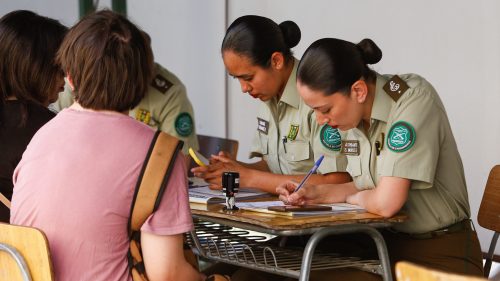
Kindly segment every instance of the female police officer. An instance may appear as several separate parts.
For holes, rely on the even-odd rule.
[[[300,180],[314,164],[314,159],[323,154],[330,159],[322,164],[320,171],[322,175],[313,175],[309,181],[313,183],[328,183],[345,182],[350,179],[346,173],[332,173],[345,168],[345,160],[336,158],[340,149],[340,136],[338,131],[326,126],[322,128],[316,123],[312,110],[303,102],[297,91],[295,78],[298,61],[294,58],[290,49],[298,44],[300,37],[300,30],[294,22],[288,21],[278,24],[268,18],[249,15],[236,19],[229,27],[224,38],[221,50],[224,63],[229,74],[240,81],[242,91],[262,101],[256,120],[256,130],[250,157],[262,157],[261,161],[251,164],[245,164],[234,160],[232,156],[222,153],[212,159],[214,163],[207,167],[199,167],[192,169],[195,176],[201,177],[213,184],[220,186],[221,172],[230,170],[240,172],[240,187],[255,187],[274,193],[277,185],[287,179]]]
[[[306,50],[298,69],[297,81],[300,94],[306,103],[316,111],[318,122],[347,132],[347,136],[342,141],[341,153],[348,158],[347,170],[353,178],[352,182],[337,185],[307,186],[292,194],[295,184],[290,182],[280,185],[277,189],[281,199],[292,204],[346,202],[360,205],[370,212],[389,217],[403,209],[409,216],[408,221],[394,226],[390,231],[384,232],[391,261],[408,260],[446,271],[468,274],[482,275],[482,261],[478,239],[470,224],[470,211],[462,163],[443,104],[432,85],[423,78],[415,74],[395,75],[379,75],[366,65],[378,62],[383,54],[373,41],[365,39],[358,44],[330,38],[316,41]]]

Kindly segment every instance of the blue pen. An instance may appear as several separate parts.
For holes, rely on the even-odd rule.
[[[319,159],[317,160],[312,168],[307,174],[304,178],[296,188],[294,191],[295,192],[297,192],[305,183],[312,174],[315,173],[321,163],[324,158],[324,155],[321,155]]]

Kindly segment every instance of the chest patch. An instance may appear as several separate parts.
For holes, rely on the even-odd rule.
[[[414,129],[412,125],[406,122],[402,121],[397,121],[399,122],[394,123],[390,129],[388,134],[387,141],[387,145],[389,149],[395,152],[402,152],[406,151],[411,148],[414,144],[416,140],[416,134]]]
[[[175,129],[177,133],[178,134],[183,137],[187,137],[187,136],[191,135],[194,129],[193,120],[190,114],[186,112],[183,112],[179,114],[175,120]]]
[[[295,140],[298,134],[299,130],[299,125],[297,125],[291,124],[290,127],[287,137],[287,139],[292,141]]]
[[[136,112],[136,114],[135,119],[139,121],[148,125],[150,125],[149,124],[151,120],[151,114],[148,110],[142,109],[138,109]]]
[[[257,124],[258,122],[257,130],[267,135],[268,134],[269,126],[269,122],[263,119],[259,118],[257,118],[258,120]]]
[[[341,136],[337,129],[335,129],[330,126],[326,124],[322,127],[322,128],[320,132],[320,138],[321,142],[324,146],[330,150],[335,151],[340,151],[341,145]]]
[[[168,90],[168,89],[174,84],[162,76],[158,74],[154,77],[151,85],[156,89],[162,93],[166,93]]]
[[[359,141],[357,140],[344,140],[346,141],[342,141],[342,143],[341,154],[345,155],[358,156],[360,155],[360,148]]]
[[[405,81],[401,79],[398,75],[394,75],[384,86],[383,88],[386,93],[395,101],[397,101],[404,93],[409,87]]]

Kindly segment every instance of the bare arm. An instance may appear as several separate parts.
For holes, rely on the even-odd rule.
[[[364,208],[368,211],[385,217],[390,217],[394,215],[400,210],[407,200],[411,182],[409,179],[394,177],[382,177],[379,183],[375,189],[360,191],[348,197],[347,198],[346,202],[358,205]]]
[[[257,170],[248,170],[247,175],[243,180],[243,186],[257,187],[267,192],[274,193],[276,194],[276,188],[284,182],[289,181],[300,182],[305,176],[305,174],[299,175],[290,175],[274,174],[270,172],[265,172]],[[323,175],[319,174],[315,174],[311,175],[307,182],[311,185],[315,185],[341,183],[349,182],[351,179],[348,173],[337,172],[339,173],[331,173]]]
[[[262,159],[260,161],[253,163],[247,163],[239,162],[238,160],[238,163],[247,168],[253,169],[261,171],[265,171],[269,172],[269,168],[267,164],[267,162]]]
[[[293,192],[298,183],[294,182],[287,182],[280,185],[276,190],[280,198],[283,202],[295,205],[345,202],[358,205],[364,208],[369,212],[386,217],[390,217],[398,213],[407,200],[410,187],[411,181],[407,179],[395,177],[382,177],[376,188],[368,190],[359,191],[353,182],[341,184],[315,185],[307,185],[303,187],[297,192]]]
[[[222,156],[212,156],[215,162],[209,166],[205,167],[199,167],[192,170],[195,176],[202,178],[206,181],[215,186],[221,186],[221,176],[224,171],[232,171],[239,172],[240,176],[240,188],[251,187],[256,188],[267,192],[276,194],[276,187],[286,181],[300,181],[304,178],[305,174],[301,175],[290,175],[274,174],[268,171],[266,162],[262,160],[262,161],[253,164],[243,164],[232,159]],[[329,173],[331,174],[322,175],[316,174],[311,176],[308,181],[309,184],[345,183],[351,180],[348,173]]]
[[[141,232],[141,243],[146,271],[150,281],[163,281],[180,280],[195,281],[204,280],[205,278],[202,274],[198,272],[185,260],[183,250],[183,239],[182,234],[174,235],[168,235],[164,236],[151,234],[152,233]]]
[[[307,184],[296,192],[294,192],[298,184],[296,181],[289,181],[283,183],[276,188],[276,191],[279,195],[279,199],[288,204],[296,205],[311,204],[323,204],[345,202],[347,197],[356,193],[357,190],[353,182],[349,182],[340,184],[323,184],[317,185]]]

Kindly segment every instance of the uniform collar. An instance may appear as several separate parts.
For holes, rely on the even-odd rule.
[[[299,108],[300,101],[300,97],[298,91],[297,92],[296,79],[296,75],[298,64],[298,60],[294,58],[293,59],[293,65],[294,63],[293,69],[290,75],[282,95],[280,101],[286,103],[291,106],[295,108]]]
[[[383,88],[389,79],[377,73],[375,96],[374,101],[372,106],[371,119],[381,120],[379,121],[387,122],[392,106],[395,104],[394,100],[387,94]]]

